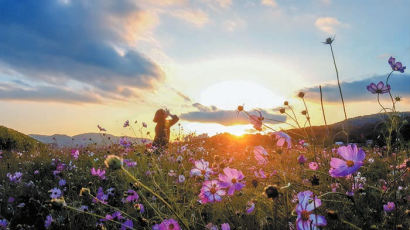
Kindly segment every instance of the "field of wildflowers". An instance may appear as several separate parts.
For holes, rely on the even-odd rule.
[[[78,148],[62,148],[34,149],[28,152],[0,151],[0,229],[204,229],[383,229],[409,229],[409,146],[401,140],[400,129],[404,122],[395,107],[401,98],[392,96],[389,80],[393,72],[404,72],[406,67],[392,57],[387,61],[391,68],[385,82],[369,83],[368,92],[374,94],[381,107],[381,113],[387,115],[385,121],[386,130],[384,146],[361,146],[357,144],[335,145],[324,145],[325,141],[316,139],[312,132],[309,111],[302,92],[298,95],[305,107],[302,113],[307,120],[298,121],[292,106],[285,102],[279,113],[289,115],[289,120],[296,126],[304,130],[305,135],[297,136],[284,130],[278,131],[266,125],[261,114],[249,114],[243,106],[238,106],[238,114],[246,115],[256,130],[272,130],[267,135],[271,144],[248,144],[237,146],[233,144],[215,143],[206,138],[182,137],[172,143],[166,151],[159,151],[149,143],[139,144],[130,142],[124,137],[120,142],[101,147],[91,145]],[[380,94],[388,94],[391,99],[391,106],[382,105],[379,100]],[[127,120],[123,127],[128,129],[138,125],[144,128],[146,124],[131,124]],[[333,39],[329,37],[324,44],[330,46],[333,58]],[[349,126],[343,132],[349,144]],[[103,136],[106,130],[98,125],[99,130]],[[341,100],[344,108],[343,94],[340,88]],[[333,59],[338,79],[336,61]]]

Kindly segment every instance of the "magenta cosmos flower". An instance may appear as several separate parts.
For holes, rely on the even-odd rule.
[[[330,168],[329,172],[332,177],[344,177],[349,175],[355,172],[363,165],[363,161],[365,158],[365,153],[362,149],[358,149],[356,145],[350,145],[346,146],[342,146],[338,148],[338,154],[344,159],[335,158],[331,158],[330,164],[331,168]]]
[[[319,167],[317,162],[310,162],[309,164],[309,168],[312,170],[316,171]]]
[[[200,192],[199,197],[200,199],[203,204],[208,203],[218,202],[222,200],[222,195],[223,197],[226,193],[226,191],[221,188],[220,183],[218,180],[212,180],[210,181],[206,181],[204,182]]]
[[[391,88],[389,84],[385,85],[381,80],[377,85],[375,83],[371,83],[371,84],[367,86],[367,90],[373,94],[382,94],[387,93],[389,92]]]
[[[267,162],[267,161],[264,156],[267,156],[268,154],[266,150],[261,146],[256,146],[254,149],[254,156],[255,158],[258,162],[258,164],[266,164]]]
[[[91,171],[91,175],[96,176],[97,176],[102,179],[106,179],[105,175],[106,171],[102,169],[97,168],[99,169],[92,168]]]
[[[213,173],[211,169],[209,167],[209,162],[206,161],[202,159],[194,162],[195,167],[190,171],[191,178],[193,176],[201,176],[205,178],[206,179],[208,179],[211,174]]]
[[[233,195],[235,191],[239,191],[246,185],[240,181],[244,179],[244,176],[242,172],[236,169],[232,169],[228,167],[223,169],[224,174],[219,174],[220,186],[223,188],[228,188],[228,195],[232,196]]]
[[[173,219],[165,219],[162,223],[153,227],[153,230],[179,230],[181,229],[177,221]]]
[[[297,217],[296,224],[298,230],[319,230],[318,226],[326,226],[327,222],[324,216],[313,214],[313,210],[321,205],[321,200],[316,197],[313,197],[313,192],[309,191],[305,191],[303,192],[299,192],[297,196],[299,201],[299,202],[296,208]]]
[[[398,71],[402,73],[403,73],[406,68],[406,66],[403,66],[401,62],[396,62],[395,58],[391,57],[390,57],[388,61],[388,62],[390,65],[393,71]]]

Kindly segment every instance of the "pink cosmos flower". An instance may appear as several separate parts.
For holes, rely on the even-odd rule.
[[[162,230],[179,230],[181,229],[177,221],[173,219],[165,219],[162,223],[153,227],[153,229]]]
[[[381,94],[388,93],[390,91],[391,87],[389,84],[385,85],[384,82],[380,81],[381,82],[377,83],[378,84],[372,83],[367,86],[367,90],[373,94]]]
[[[277,146],[282,147],[283,147],[284,144],[287,143],[287,147],[290,148],[291,148],[291,137],[287,134],[284,132],[280,131],[272,133],[276,136],[277,142]]]
[[[309,168],[312,170],[316,171],[318,168],[319,167],[317,162],[310,162],[309,164]]]
[[[268,152],[261,146],[256,146],[254,147],[254,151],[255,155],[257,153],[261,155],[268,156]]]
[[[73,149],[72,151],[71,149],[71,155],[75,158],[73,159],[78,159],[79,155],[79,150],[75,149]]]
[[[255,159],[259,162],[257,163],[261,165],[264,164],[268,163],[267,162],[266,158],[263,156],[267,156],[268,154],[266,150],[261,146],[256,146],[254,149],[254,155]]]
[[[221,224],[221,230],[230,230],[230,226],[229,223],[225,223]]]
[[[313,193],[310,191],[306,191],[302,192],[299,192],[297,196],[298,197],[299,203],[296,208],[297,217],[296,224],[298,230],[309,230],[313,229],[317,230],[319,226],[326,226],[327,222],[324,216],[314,214],[313,210],[321,205],[321,200],[316,197],[313,197]]]
[[[221,201],[223,196],[226,194],[226,191],[221,188],[220,183],[218,180],[210,180],[212,181],[207,181],[203,182],[203,185],[200,192],[199,196],[201,203],[205,204],[206,203],[212,203]]]
[[[350,145],[346,146],[342,146],[338,148],[338,153],[344,160],[337,158],[331,158],[330,164],[331,168],[330,168],[329,172],[332,177],[344,177],[350,175],[355,172],[363,165],[363,161],[365,158],[365,153],[362,149],[358,149],[356,145]]]
[[[246,184],[239,182],[244,179],[244,176],[242,172],[236,169],[232,169],[228,167],[223,169],[224,174],[219,174],[220,186],[223,188],[228,188],[228,195],[232,196],[233,195],[235,191],[240,191],[245,185]]]
[[[206,179],[210,178],[209,177],[213,172],[209,167],[209,162],[206,161],[202,159],[201,160],[195,161],[195,168],[191,169],[190,173],[191,177],[194,176],[200,176],[205,178]]]
[[[106,171],[103,169],[99,169],[98,167],[97,171],[95,168],[92,168],[91,171],[91,175],[96,176],[97,176],[102,179],[104,179],[102,180],[106,179],[105,175]]]
[[[259,171],[254,171],[254,175],[258,178],[262,178],[263,179],[267,178],[267,177],[264,172],[263,169],[259,169]]]
[[[263,117],[261,112],[259,111],[258,110],[259,116],[255,115],[249,115],[249,119],[251,123],[256,130],[261,131],[262,129],[262,122],[264,119],[264,117]]]

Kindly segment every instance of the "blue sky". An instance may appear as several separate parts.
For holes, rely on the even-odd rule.
[[[63,0],[25,1],[1,0],[0,5],[0,99],[0,112],[4,115],[0,124],[28,133],[52,134],[57,133],[75,134],[94,131],[97,124],[104,126],[111,132],[118,135],[130,134],[121,129],[121,123],[126,119],[150,122],[156,109],[165,106],[182,117],[181,123],[191,132],[207,132],[212,134],[226,131],[239,134],[250,128],[239,119],[236,126],[227,125],[226,114],[231,114],[238,104],[245,104],[249,110],[260,108],[267,112],[266,116],[277,116],[275,109],[285,100],[297,103],[294,94],[302,89],[307,91],[313,113],[320,114],[315,92],[319,83],[324,87],[328,113],[332,113],[331,123],[343,119],[334,85],[335,77],[329,47],[320,43],[330,36],[335,36],[334,48],[338,65],[349,103],[348,110],[350,117],[378,112],[376,101],[364,88],[369,82],[383,80],[390,70],[386,60],[392,55],[405,65],[410,62],[410,32],[408,28],[410,1],[402,0],[381,1],[291,0],[162,0],[144,1],[140,0],[98,1]],[[391,82],[393,94],[405,97],[399,108],[403,111],[410,110],[410,103],[404,99],[410,94],[410,76],[398,73]],[[196,103],[217,108],[202,114]],[[320,124],[321,120],[319,114],[313,123]]]

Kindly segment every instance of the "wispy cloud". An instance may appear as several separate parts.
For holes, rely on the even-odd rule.
[[[47,86],[29,87],[29,85],[21,82],[16,82],[19,84],[14,84],[0,83],[0,100],[11,100],[34,101],[59,102],[73,104],[92,103],[101,103],[101,99],[94,94],[90,92],[77,92],[74,90],[68,89],[52,86]]]
[[[200,9],[194,9],[187,8],[183,9],[180,9],[170,12],[171,15],[197,27],[201,27],[208,23],[209,22],[209,18],[207,13]]]
[[[261,0],[261,4],[269,7],[276,7],[277,5],[277,4],[276,0]]]
[[[315,26],[320,30],[326,33],[330,34],[334,34],[336,30],[336,28],[343,26],[347,26],[339,21],[337,18],[331,17],[318,17],[315,22]]]
[[[249,120],[242,114],[238,114],[236,110],[221,110],[214,106],[205,106],[199,103],[196,103],[192,105],[199,110],[181,114],[180,117],[185,120],[193,122],[210,123],[216,123],[227,126],[233,125],[244,124],[249,124]],[[286,121],[286,117],[281,115],[269,113],[268,111],[264,110],[259,110],[262,114],[262,116],[266,118],[264,122],[273,124],[279,122],[271,121],[273,120],[282,121],[282,122]],[[254,111],[250,111],[250,113],[254,113],[256,115],[260,114],[255,110]],[[271,118],[272,120],[267,120]]]
[[[185,102],[192,102],[192,100],[187,96],[180,91],[176,89],[171,87],[172,90],[179,96],[183,99],[184,99]]]

